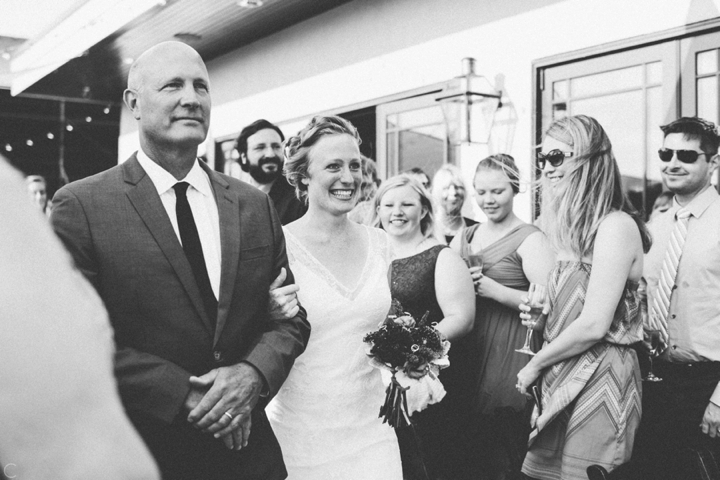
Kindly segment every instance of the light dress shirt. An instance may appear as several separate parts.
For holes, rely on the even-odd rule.
[[[208,176],[196,160],[190,171],[184,179],[178,180],[166,170],[152,160],[140,149],[137,153],[138,161],[152,181],[156,188],[179,242],[182,244],[176,214],[176,195],[173,186],[180,181],[187,182],[190,186],[187,191],[187,197],[199,235],[210,283],[216,299],[219,299],[219,291],[221,271],[221,251],[219,217],[218,209],[213,190]]]
[[[689,363],[703,361],[720,361],[720,196],[711,185],[684,207],[692,213],[688,221],[688,230],[679,264],[674,288],[671,295],[668,320],[669,347],[661,357],[672,363]],[[653,241],[652,247],[644,260],[644,276],[648,284],[648,299],[653,298],[670,237],[675,225],[675,215],[680,206],[675,199],[671,208],[648,224]],[[711,397],[711,401],[720,406],[720,383]]]

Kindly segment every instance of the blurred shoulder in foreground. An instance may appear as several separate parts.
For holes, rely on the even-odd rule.
[[[0,470],[9,478],[38,479],[158,479],[159,475],[150,455],[123,412],[113,376],[113,335],[104,306],[95,291],[73,267],[70,258],[43,217],[28,199],[25,185],[19,174],[0,156],[0,310],[0,376],[4,385],[0,392]]]

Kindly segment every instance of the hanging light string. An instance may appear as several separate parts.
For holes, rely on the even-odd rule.
[[[23,140],[19,139],[5,142],[4,144],[0,142],[1,147],[5,152],[10,153],[25,147],[31,148],[37,145],[41,145],[43,141],[54,141],[57,135],[53,131],[49,131],[43,135],[38,139],[31,136]],[[73,132],[80,121],[74,121],[66,120],[62,127],[68,132]],[[109,115],[112,109],[112,105],[106,105],[101,112],[105,115]],[[84,123],[92,123],[94,119],[92,115],[86,115],[84,118]]]

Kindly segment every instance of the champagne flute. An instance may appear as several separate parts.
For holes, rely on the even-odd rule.
[[[482,276],[483,258],[481,254],[470,254],[464,259],[469,269],[475,267],[479,267],[479,272]],[[477,295],[477,282],[480,281],[473,278],[473,286]]]
[[[534,327],[542,313],[546,300],[546,287],[542,285],[531,283],[528,292],[528,304],[531,308],[530,312],[528,312],[531,317],[526,336],[525,342],[522,348],[514,350],[517,352],[531,355],[536,355],[530,348],[530,344]]]

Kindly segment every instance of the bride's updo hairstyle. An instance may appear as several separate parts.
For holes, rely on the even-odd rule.
[[[543,230],[555,248],[570,250],[580,259],[592,255],[598,228],[603,219],[609,214],[615,211],[622,211],[630,215],[636,222],[640,231],[645,253],[650,249],[650,238],[644,223],[623,191],[620,172],[613,152],[611,142],[603,128],[597,120],[585,115],[563,117],[553,122],[544,135],[566,144],[572,148],[575,169],[567,172],[556,188],[543,188],[542,218]]]
[[[307,203],[307,186],[300,181],[307,176],[309,161],[309,153],[322,136],[329,135],[347,134],[355,138],[359,146],[361,140],[356,128],[348,121],[338,116],[316,116],[311,119],[310,123],[295,135],[288,138],[284,144],[284,167],[283,172],[289,183],[295,187],[297,198]]]

